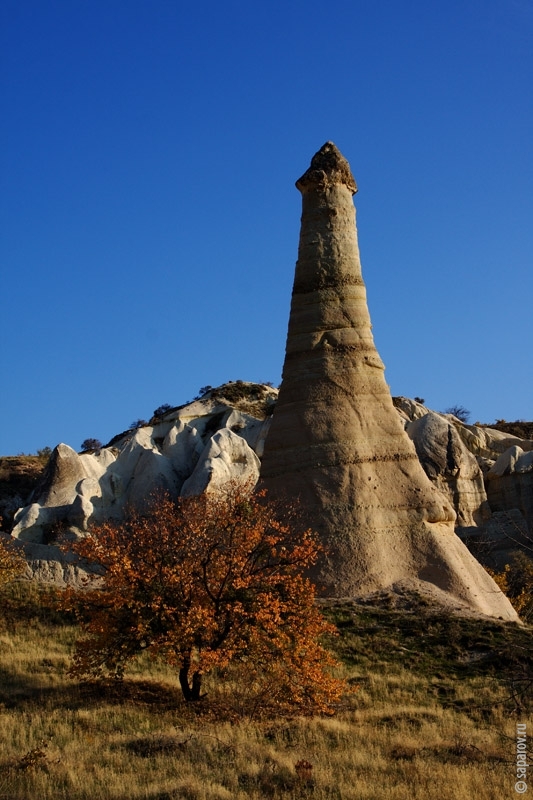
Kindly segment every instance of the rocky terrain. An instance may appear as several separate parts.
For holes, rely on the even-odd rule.
[[[322,593],[338,597],[363,596],[382,591],[415,591],[429,594],[434,601],[454,610],[517,619],[509,602],[471,553],[498,567],[513,548],[527,547],[533,524],[533,440],[515,435],[529,428],[496,429],[466,424],[453,415],[435,413],[417,401],[391,397],[372,335],[359,254],[352,196],[357,190],[348,163],[330,141],[314,157],[308,170],[297,182],[303,202],[299,256],[296,268],[281,392],[269,386],[235,381],[216,388],[206,387],[194,402],[175,408],[163,407],[153,419],[114,437],[107,446],[79,454],[66,444],[57,445],[37,486],[14,514],[15,494],[4,503],[7,532],[26,550],[29,575],[57,583],[78,581],[79,567],[67,559],[55,543],[59,535],[84,536],[90,525],[108,519],[121,519],[130,507],[145,508],[155,492],[163,490],[175,497],[217,491],[231,480],[263,485],[273,497],[299,498],[328,551],[314,573]]]
[[[502,430],[484,425],[469,425],[450,414],[439,414],[414,401],[403,398],[394,398],[394,403],[404,422],[406,431],[415,444],[417,454],[428,477],[451,501],[457,514],[456,531],[483,564],[499,570],[508,562],[514,550],[524,549],[530,553],[533,546],[533,440],[508,433],[508,426],[515,430],[530,432],[531,424],[523,422],[505,424],[506,429]]]
[[[167,412],[163,418],[119,435],[98,452],[78,453],[64,443],[55,448],[48,464],[37,456],[19,456],[0,459],[0,501],[4,532],[16,536],[34,557],[30,562],[31,569],[42,577],[62,582],[73,569],[65,564],[53,542],[59,531],[67,529],[74,535],[83,535],[90,524],[111,517],[120,517],[128,504],[144,504],[153,489],[165,486],[176,494],[220,485],[229,478],[257,479],[265,441],[278,391],[270,386],[237,381],[211,390],[200,399]],[[529,545],[533,534],[533,439],[523,439],[487,426],[469,425],[450,415],[438,413],[413,400],[397,396],[393,400],[399,420],[414,443],[422,468],[437,489],[446,496],[457,514],[455,531],[483,563],[500,568],[508,561],[512,550]]]

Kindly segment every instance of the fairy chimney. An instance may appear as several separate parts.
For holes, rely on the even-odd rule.
[[[300,241],[293,289],[282,383],[262,461],[261,476],[263,485],[273,497],[299,497],[328,552],[314,574],[323,594],[338,596],[359,596],[382,590],[417,590],[448,606],[512,620],[517,618],[511,604],[453,531],[455,514],[447,499],[434,488],[421,467],[414,448],[398,417],[384,375],[384,367],[374,344],[361,269],[352,195],[358,190],[347,161],[330,141],[315,154],[307,171],[295,184],[303,196]]]

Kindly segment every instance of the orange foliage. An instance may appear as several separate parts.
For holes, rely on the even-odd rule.
[[[9,538],[3,536],[0,540],[0,586],[10,583],[22,573],[24,566],[24,560],[22,556],[15,548],[15,543]]]
[[[514,552],[511,564],[506,564],[501,572],[496,572],[490,568],[486,568],[499,587],[507,596],[520,617],[525,621],[530,621],[533,616],[533,560],[530,555],[523,552]]]
[[[330,675],[328,669],[337,663],[319,641],[321,636],[336,632],[316,608],[314,585],[301,573],[316,562],[320,547],[310,529],[302,532],[295,507],[281,509],[266,500],[264,491],[254,494],[235,486],[228,493],[172,501],[168,496],[159,497],[148,515],[133,514],[123,523],[108,522],[94,529],[89,535],[72,546],[79,556],[100,567],[85,590],[68,589],[64,606],[75,611],[88,637],[78,643],[72,673],[97,676],[108,673],[121,678],[126,663],[145,648],[177,667],[184,697],[188,700],[200,699],[202,676],[216,669],[218,674],[231,664],[242,663],[244,680],[268,686],[269,700],[328,712],[343,693],[344,683]]]

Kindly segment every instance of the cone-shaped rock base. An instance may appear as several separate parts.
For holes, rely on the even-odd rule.
[[[296,184],[303,196],[301,235],[294,283],[282,385],[262,461],[261,480],[272,496],[299,497],[328,551],[315,576],[325,595],[354,596],[397,587],[430,593],[438,602],[456,608],[508,619],[517,619],[511,604],[454,533],[455,513],[445,498],[432,485],[418,462],[414,446],[402,427],[384,377],[384,367],[375,348],[361,272],[352,195],[357,189],[348,164],[333,144],[328,143],[314,157],[310,168]]]

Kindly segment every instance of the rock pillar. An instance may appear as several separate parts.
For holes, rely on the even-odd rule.
[[[507,599],[454,533],[455,514],[448,500],[431,485],[397,414],[384,375],[384,366],[374,345],[360,262],[352,196],[357,190],[348,162],[330,141],[313,158],[309,170],[295,183],[303,198],[300,241],[293,290],[282,383],[262,461],[261,482],[274,497],[299,497],[328,551],[314,574],[323,594],[339,596],[361,595],[384,589],[416,589],[447,605],[511,619],[517,618]]]

